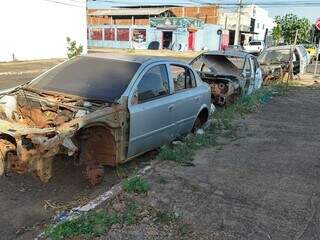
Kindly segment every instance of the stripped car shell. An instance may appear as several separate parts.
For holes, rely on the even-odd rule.
[[[34,172],[42,181],[47,182],[52,176],[52,167],[54,156],[62,153],[73,157],[77,165],[85,164],[87,177],[92,185],[100,183],[104,175],[103,165],[115,166],[125,162],[145,152],[158,147],[191,130],[199,118],[202,124],[206,121],[210,107],[210,94],[209,87],[186,64],[170,60],[150,58],[110,57],[103,54],[90,54],[64,62],[25,85],[1,93],[0,104],[0,175],[10,171],[21,173]],[[159,65],[168,82],[167,93],[154,97],[142,102],[136,100],[139,85],[150,70],[156,69]],[[173,75],[170,71],[170,65],[175,65],[187,70],[195,77],[196,86],[183,93],[175,92],[173,80]],[[178,100],[185,101],[189,99],[197,102],[191,110],[184,111],[184,119],[173,119],[181,106]],[[150,90],[146,95],[154,94],[158,86],[153,86],[155,81],[149,79]],[[169,131],[175,127],[180,130],[173,134]],[[143,121],[149,119],[150,123],[143,125]],[[158,78],[153,72],[153,77]]]
[[[262,68],[263,82],[266,85],[270,84],[270,83],[283,80],[286,74],[289,74],[291,67],[291,59],[292,61],[292,65],[293,75],[298,75],[303,74],[306,70],[306,66],[310,63],[310,58],[305,48],[301,45],[296,45],[295,47],[290,45],[283,45],[279,46],[271,47],[262,52],[258,58],[258,60]]]
[[[198,73],[203,81],[208,83],[211,86],[212,100],[214,104],[222,106],[227,105],[235,101],[236,98],[243,95],[249,95],[254,91],[260,88],[262,83],[262,76],[260,67],[256,57],[248,53],[241,51],[212,51],[201,54],[190,63],[192,66]]]

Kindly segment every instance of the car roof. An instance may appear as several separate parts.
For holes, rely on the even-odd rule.
[[[251,54],[244,51],[238,51],[240,50],[236,51],[228,50],[226,51],[211,51],[203,53],[203,55],[215,55],[226,56],[237,57],[244,58],[250,55],[251,55]]]
[[[143,64],[148,62],[149,63],[161,62],[165,61],[170,62],[180,63],[185,65],[185,62],[180,61],[175,59],[161,57],[153,56],[138,56],[122,55],[118,55],[110,53],[90,53],[82,56],[87,57],[89,57],[105,59],[121,61],[138,63]]]

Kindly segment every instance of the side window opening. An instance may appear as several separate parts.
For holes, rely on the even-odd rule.
[[[140,103],[148,101],[164,96],[169,95],[169,81],[167,72],[166,67],[165,65],[157,65],[148,70],[144,75],[140,81],[137,88],[138,98],[138,103]]]
[[[176,92],[191,88],[196,87],[196,81],[195,77],[193,73],[189,68],[182,66],[175,65],[171,65],[171,72],[174,84],[174,88],[175,92]]]

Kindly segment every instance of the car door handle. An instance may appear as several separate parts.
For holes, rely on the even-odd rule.
[[[198,97],[194,97],[194,99],[195,101],[199,101],[200,100],[200,96],[196,96]]]
[[[174,105],[170,105],[168,108],[169,111],[172,111],[174,107]]]

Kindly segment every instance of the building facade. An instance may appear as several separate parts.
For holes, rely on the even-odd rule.
[[[265,40],[266,36],[270,34],[274,26],[275,26],[273,18],[268,15],[268,11],[258,6],[254,5],[244,6],[241,10],[240,25],[240,41],[242,45],[247,43],[251,40]],[[229,41],[230,45],[234,45],[234,37],[238,19],[238,13],[234,12],[225,11],[220,14],[219,23],[226,29],[230,30],[230,37]]]
[[[66,4],[59,4],[52,1],[48,1],[30,0],[26,1],[16,0],[2,1],[0,9],[0,27],[1,31],[0,46],[0,61],[10,61],[14,59],[23,60],[57,58],[62,58],[67,57],[67,43],[66,38],[69,37],[74,40],[79,44],[83,45],[85,53],[86,52],[87,42],[86,7],[86,0],[70,1],[65,1]]]
[[[97,10],[88,14],[88,34],[88,43],[89,47],[133,48],[136,49],[169,49],[179,51],[199,51],[203,49],[218,50],[220,38],[218,31],[222,27],[217,25],[218,19],[218,8],[215,6],[207,7],[163,7],[141,8],[125,8]]]

